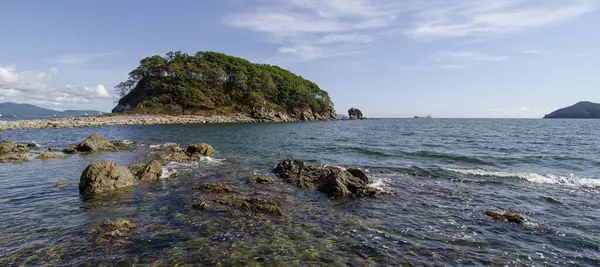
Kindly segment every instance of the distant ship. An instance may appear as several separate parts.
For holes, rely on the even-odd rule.
[[[426,115],[428,116],[414,116],[415,119],[427,119],[432,118],[431,115]]]

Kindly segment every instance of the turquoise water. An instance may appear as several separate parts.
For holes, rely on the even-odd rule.
[[[76,143],[96,132],[110,139],[142,141],[137,151],[73,157],[66,159],[0,165],[0,241],[0,264],[5,265],[113,265],[152,264],[170,266],[178,263],[232,266],[304,266],[491,265],[596,266],[600,264],[600,216],[597,198],[600,194],[600,120],[533,120],[371,119],[373,120],[275,124],[178,125],[126,126],[68,129],[50,129],[0,132],[0,138],[39,143],[43,148],[61,148]],[[151,146],[168,142],[184,144],[203,142],[211,143],[216,149],[214,156],[191,165],[168,164],[165,169],[181,174],[175,179],[166,179],[159,184],[143,185],[108,196],[89,200],[80,198],[77,187],[80,174],[90,162],[110,159],[122,165],[143,161]],[[277,163],[286,158],[298,158],[311,163],[363,168],[367,172],[376,188],[395,194],[383,194],[373,199],[331,200],[319,192],[299,189],[285,183],[264,187],[246,183],[247,177],[254,173],[268,174]],[[191,206],[202,192],[191,188],[203,182],[231,182],[241,189],[283,203],[285,217],[262,214],[251,216],[196,210]],[[98,223],[115,217],[135,221],[138,227],[126,237],[99,244],[87,233]],[[482,215],[487,209],[507,209],[527,216],[533,224],[525,226],[493,221]],[[52,188],[55,183],[67,183],[72,186],[62,189]]]

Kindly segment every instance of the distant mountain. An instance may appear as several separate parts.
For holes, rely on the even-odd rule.
[[[90,110],[75,110],[57,111],[38,107],[34,105],[28,104],[20,104],[8,102],[4,103],[0,103],[0,114],[3,116],[30,117],[50,117],[54,116],[61,117],[75,117],[82,116],[86,113],[90,115],[96,115],[102,112]]]
[[[575,104],[571,106],[557,110],[545,116],[544,118],[570,118],[591,119],[596,119],[600,118],[600,104],[586,101],[582,101]]]

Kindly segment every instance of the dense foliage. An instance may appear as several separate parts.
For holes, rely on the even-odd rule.
[[[600,118],[600,104],[586,101],[583,101],[571,106],[561,109],[555,111],[545,116],[545,118]]]
[[[129,79],[117,85],[117,91],[121,97],[118,106],[126,106],[135,110],[140,110],[167,113],[191,113],[195,111],[212,110],[231,110],[248,112],[258,108],[265,108],[270,110],[287,111],[297,109],[311,109],[315,112],[329,112],[333,110],[331,101],[326,91],[322,90],[314,83],[279,67],[269,65],[252,63],[244,59],[213,52],[198,52],[192,56],[179,52],[169,52],[165,57],[157,56],[148,57],[141,60],[139,66],[129,74]]]

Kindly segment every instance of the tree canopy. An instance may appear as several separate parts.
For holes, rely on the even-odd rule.
[[[121,98],[116,109],[123,108],[143,111],[173,114],[183,114],[209,110],[227,110],[247,112],[257,108],[264,108],[272,110],[285,111],[296,109],[310,109],[315,112],[322,113],[333,111],[333,105],[327,92],[321,89],[314,83],[279,67],[263,64],[255,64],[244,59],[215,52],[198,52],[192,56],[178,51],[167,53],[165,57],[156,55],[142,59],[139,66],[129,73],[129,78],[115,87]]]

